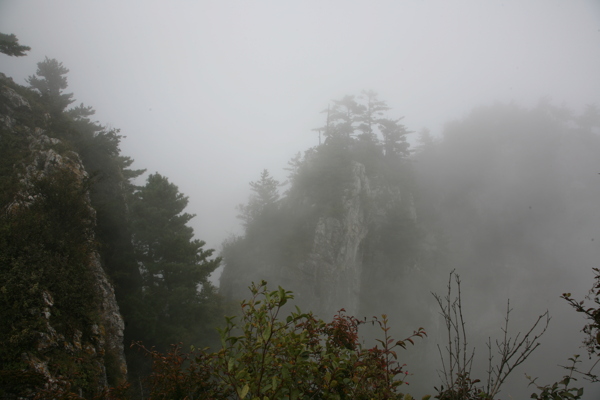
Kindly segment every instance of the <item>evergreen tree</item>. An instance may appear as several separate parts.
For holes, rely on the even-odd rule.
[[[129,218],[127,208],[127,202],[134,189],[131,180],[142,174],[146,170],[133,170],[129,168],[133,162],[132,158],[121,156],[119,147],[122,137],[117,129],[109,129],[90,118],[96,113],[93,108],[83,104],[64,110],[67,104],[73,102],[72,95],[62,93],[68,87],[66,75],[68,71],[60,62],[47,59],[38,65],[38,77],[30,77],[30,83],[41,95],[41,99],[45,100],[46,112],[55,111],[46,127],[47,134],[59,138],[78,153],[90,177],[90,197],[97,214],[96,239],[100,246],[100,254],[104,268],[112,280],[123,317],[129,322],[132,320],[136,303],[135,297],[141,288],[141,278],[134,256]],[[126,331],[126,339],[130,336]],[[128,322],[128,328],[133,328]]]
[[[353,136],[356,128],[355,124],[359,116],[363,114],[364,106],[360,105],[355,99],[355,96],[348,95],[339,100],[333,100],[334,105],[328,111],[328,128],[325,134],[329,137],[349,140]]]
[[[339,249],[340,259],[351,251],[337,246],[353,235],[366,235],[356,250],[355,260],[365,272],[365,300],[373,290],[383,286],[392,293],[404,270],[415,264],[418,250],[418,232],[412,210],[412,184],[409,164],[403,156],[407,154],[406,129],[397,120],[385,120],[383,114],[388,108],[385,102],[378,99],[374,91],[366,91],[362,97],[346,96],[332,104],[327,110],[327,123],[319,130],[326,133],[326,142],[307,150],[302,158],[300,153],[289,162],[289,188],[280,200],[277,191],[277,182],[264,170],[259,181],[251,183],[253,193],[246,205],[238,207],[245,226],[245,235],[229,239],[223,246],[224,269],[221,279],[220,291],[227,298],[235,298],[246,286],[248,282],[264,279],[296,290],[308,304],[317,292],[314,282],[307,284],[306,280],[315,279],[321,269],[334,269]],[[370,310],[380,304],[364,302],[360,306]],[[327,240],[316,237],[325,232]],[[380,140],[377,135],[383,135],[386,142]]]
[[[362,131],[361,138],[372,141],[376,141],[376,136],[374,130],[374,128],[379,121],[384,112],[390,109],[385,101],[378,100],[376,91],[371,90],[367,91],[363,90],[361,97],[366,99],[366,105],[362,107],[362,114],[358,116],[357,120],[361,122],[358,129]]]
[[[214,320],[217,301],[214,289],[208,280],[209,275],[218,267],[221,258],[209,259],[214,250],[203,250],[205,242],[194,239],[193,229],[186,224],[195,216],[183,212],[188,203],[188,198],[178,191],[178,187],[159,174],[153,174],[148,177],[146,185],[140,188],[134,195],[131,209],[134,247],[143,282],[137,328],[138,340],[143,340],[145,344],[165,349],[171,344],[181,342],[199,344],[206,344],[210,323]]]
[[[18,57],[27,55],[24,53],[31,50],[31,48],[27,46],[19,45],[17,37],[13,34],[8,34],[0,33],[0,52],[9,56],[14,56]]]
[[[264,169],[261,174],[260,180],[250,183],[253,193],[250,198],[247,205],[240,205],[238,208],[241,213],[238,217],[244,221],[245,226],[248,226],[266,211],[273,208],[279,199],[278,187],[281,186],[279,182],[269,175],[268,170]]]
[[[31,75],[27,80],[31,87],[39,93],[42,101],[48,107],[48,111],[52,117],[56,117],[62,113],[73,101],[73,93],[62,93],[67,87],[67,79],[65,75],[70,71],[55,59],[49,59],[47,56],[44,61],[37,63],[38,67],[35,75]]]
[[[410,132],[406,130],[405,125],[398,123],[402,118],[393,120],[385,118],[378,120],[378,122],[383,138],[383,143],[385,154],[388,157],[395,155],[407,156],[409,152],[408,150],[409,146],[406,136]]]
[[[135,259],[131,236],[130,220],[127,204],[135,188],[131,181],[146,170],[130,170],[133,160],[120,154],[119,144],[122,137],[117,129],[107,129],[88,118],[94,114],[94,110],[82,104],[67,111],[65,116],[68,128],[62,135],[68,137],[80,156],[85,167],[91,178],[90,197],[97,216],[96,238],[99,243],[103,267],[112,279],[121,313],[128,324],[125,334],[126,342],[130,341],[129,329],[135,330],[135,323],[132,324],[137,304],[136,297],[141,289],[141,276]]]

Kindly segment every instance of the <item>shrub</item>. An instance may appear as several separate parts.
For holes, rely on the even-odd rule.
[[[226,326],[220,330],[222,348],[218,352],[210,353],[206,350],[194,350],[189,354],[183,354],[179,346],[174,346],[167,355],[139,346],[153,358],[153,372],[150,378],[151,399],[183,398],[188,399],[290,399],[407,399],[412,397],[399,393],[407,373],[397,358],[396,348],[406,348],[408,343],[414,344],[414,338],[426,336],[425,332],[421,327],[406,339],[397,341],[389,336],[388,318],[384,316],[368,321],[345,315],[342,309],[329,324],[309,313],[303,313],[297,308],[284,318],[279,317],[283,308],[293,297],[292,293],[281,288],[275,291],[268,291],[265,281],[250,287],[252,298],[241,303],[241,313],[239,325],[236,317],[226,318]],[[363,348],[359,340],[359,327],[367,322],[380,327],[383,336],[373,348]]]

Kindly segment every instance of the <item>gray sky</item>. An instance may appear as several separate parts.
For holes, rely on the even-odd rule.
[[[499,101],[533,105],[544,95],[577,110],[589,103],[600,104],[600,1],[561,0],[493,1],[160,1],[0,0],[0,32],[16,34],[22,44],[33,47],[27,57],[11,58],[0,55],[0,70],[22,84],[45,56],[58,59],[69,69],[69,89],[78,101],[94,107],[99,122],[122,130],[122,153],[135,159],[134,167],[167,175],[191,200],[187,211],[198,215],[191,223],[198,237],[217,249],[228,234],[240,232],[234,206],[247,200],[250,182],[257,179],[265,167],[277,178],[284,181],[287,161],[295,154],[319,143],[312,129],[324,123],[321,112],[331,99],[373,88],[392,108],[391,116],[404,116],[405,125],[415,132],[426,126],[439,135],[445,122],[465,116],[474,106]]]

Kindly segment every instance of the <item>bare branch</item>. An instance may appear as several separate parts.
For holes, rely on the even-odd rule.
[[[499,361],[495,366],[493,362],[492,339],[488,338],[488,356],[487,383],[484,388],[476,386],[479,380],[471,378],[472,369],[475,352],[475,348],[469,349],[467,338],[467,332],[462,307],[462,300],[461,281],[459,275],[453,270],[450,274],[447,295],[443,298],[436,294],[432,293],[440,308],[440,314],[444,319],[448,336],[446,350],[447,356],[445,357],[439,345],[438,349],[442,363],[442,371],[438,370],[438,374],[446,386],[440,390],[439,398],[494,398],[500,391],[502,385],[513,370],[527,359],[540,344],[539,339],[547,330],[550,319],[548,311],[540,315],[531,327],[524,335],[519,331],[514,338],[509,335],[510,301],[507,301],[506,315],[504,319],[504,324],[501,328],[502,340],[495,340],[495,346],[500,357]],[[453,299],[453,277],[457,293]]]

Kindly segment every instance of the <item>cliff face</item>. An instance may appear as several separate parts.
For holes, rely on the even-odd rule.
[[[273,289],[278,285],[294,292],[296,303],[304,310],[310,310],[325,318],[329,318],[342,308],[350,315],[368,315],[383,303],[383,296],[398,289],[397,283],[409,266],[414,266],[416,254],[408,236],[414,232],[416,220],[410,192],[391,182],[382,173],[368,172],[364,164],[355,160],[339,163],[331,184],[321,184],[316,180],[330,172],[318,168],[309,180],[298,179],[278,205],[277,212],[253,223],[246,232],[246,236],[226,245],[223,253],[226,266],[221,279],[221,293],[230,298],[243,298],[247,294],[246,287],[253,281],[266,280]],[[309,160],[305,166],[308,170],[314,167]]]
[[[369,203],[373,201],[373,193],[363,165],[358,163],[353,163],[351,173],[351,179],[344,192],[341,204],[340,217],[320,216],[314,229],[314,237],[311,249],[307,256],[307,260],[298,264],[298,269],[304,278],[304,289],[297,294],[303,297],[303,303],[311,310],[318,310],[325,315],[332,315],[343,307],[351,315],[356,315],[360,307],[361,278],[365,269],[361,245],[369,233],[369,222],[372,218],[372,212],[369,208]]]
[[[4,175],[0,222],[1,228],[0,284],[2,291],[3,324],[0,368],[5,379],[0,379],[11,384],[0,389],[3,395],[27,396],[34,390],[60,391],[63,387],[88,397],[124,380],[127,372],[123,349],[123,323],[112,287],[101,264],[94,236],[95,212],[91,205],[87,186],[88,176],[78,156],[58,140],[47,136],[37,124],[49,117],[37,115],[34,108],[26,98],[18,93],[13,83],[3,78],[0,82],[0,149],[5,160],[2,166]]]

